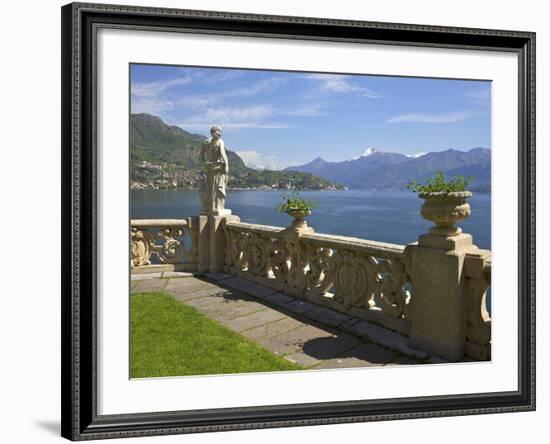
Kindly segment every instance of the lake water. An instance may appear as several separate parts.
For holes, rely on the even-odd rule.
[[[423,201],[411,192],[354,190],[342,191],[305,191],[300,193],[304,198],[316,201],[319,205],[308,219],[308,224],[320,233],[349,236],[404,245],[416,241],[420,234],[426,233],[431,224],[420,216],[419,210]],[[131,195],[131,206],[132,218],[181,218],[200,214],[200,202],[196,191],[166,190],[132,190]],[[228,191],[226,206],[244,222],[271,225],[284,227],[290,225],[291,219],[288,215],[277,212],[276,207],[281,199],[281,191],[234,190]],[[472,211],[470,218],[459,224],[464,231],[473,235],[475,244],[481,248],[490,249],[491,217],[491,201],[490,194],[476,193],[469,201]]]

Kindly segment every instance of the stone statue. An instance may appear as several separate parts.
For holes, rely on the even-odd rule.
[[[204,142],[201,148],[200,155],[200,159],[203,163],[203,177],[199,189],[199,193],[202,203],[202,208],[201,213],[211,215],[224,215],[232,213],[224,208],[225,204],[226,188],[228,181],[228,160],[224,146],[224,142],[221,138],[221,128],[215,126],[210,129],[211,137]]]

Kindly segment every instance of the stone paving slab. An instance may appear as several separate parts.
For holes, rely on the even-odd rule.
[[[330,360],[324,361],[319,365],[314,368],[318,369],[341,368],[369,367],[372,366],[379,366],[384,365],[391,361],[396,357],[395,353],[389,350],[372,343],[363,343],[357,347],[348,351],[341,356]]]
[[[202,311],[204,309],[210,306],[222,306],[224,303],[223,299],[220,297],[212,295],[214,296],[207,296],[199,298],[188,300],[186,304],[191,306]]]
[[[237,277],[233,277],[228,279],[227,279],[222,282],[224,286],[227,286],[237,290],[242,291],[257,297],[262,298],[277,291],[245,279]]]
[[[163,272],[162,275],[163,278],[183,278],[195,276],[190,272],[172,271],[168,271],[170,272]]]
[[[173,290],[169,292],[173,297],[181,302],[187,303],[189,301],[210,296],[215,296],[218,294],[212,290],[208,291],[194,291],[186,289],[176,291]]]
[[[324,361],[318,360],[318,359],[307,354],[301,351],[286,355],[284,358],[290,362],[298,365],[307,369],[312,367],[316,367]]]
[[[284,355],[296,352],[302,350],[306,342],[314,339],[326,337],[331,337],[332,333],[310,325],[306,325],[303,327],[298,328],[287,333],[270,338],[264,339],[259,341],[260,345],[275,353],[275,354]]]
[[[204,288],[221,289],[219,286],[194,277],[187,277],[189,278],[177,279],[169,279],[166,287],[166,291],[172,291],[184,289],[200,289],[198,288],[206,289]]]
[[[133,291],[138,292],[153,292],[164,291],[168,281],[163,279],[151,279],[147,280],[142,280],[137,282],[133,290]]]
[[[228,322],[236,318],[249,315],[266,309],[264,306],[260,304],[243,301],[230,301],[221,299],[223,300],[219,304],[206,306],[200,310],[204,312],[204,313],[222,323],[224,322]]]
[[[174,292],[174,294],[179,294],[177,293],[184,294],[189,294],[195,296],[195,298],[212,296],[221,295],[229,291],[227,289],[217,288],[201,288],[196,290],[191,291],[186,289],[178,291],[179,292]]]
[[[345,333],[340,333],[330,337],[320,338],[316,338],[306,342],[303,347],[303,352],[320,360],[324,360],[331,359],[344,354],[348,351],[360,345],[362,342],[359,338]]]
[[[277,336],[307,325],[290,317],[285,317],[285,318],[263,325],[242,332],[242,335],[251,340],[259,341],[257,340],[272,338]]]
[[[221,321],[224,325],[239,333],[252,328],[260,326],[283,319],[287,316],[282,313],[271,309],[266,308],[266,309],[259,311],[227,321]]]
[[[138,274],[131,274],[131,281],[135,281],[148,280],[162,277],[162,273],[160,272],[158,273]]]
[[[316,366],[326,361],[346,354],[351,350],[361,344],[361,340],[356,337],[344,333],[327,337],[315,338],[304,343],[302,351],[285,356],[285,359],[305,367],[309,367]]]

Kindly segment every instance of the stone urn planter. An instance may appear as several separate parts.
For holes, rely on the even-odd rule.
[[[311,210],[309,209],[290,208],[284,212],[294,218],[293,219],[291,226],[294,229],[302,229],[307,227],[307,221],[304,219],[311,214]]]
[[[471,211],[470,206],[467,202],[468,198],[472,197],[471,191],[457,191],[453,192],[433,192],[419,193],[419,197],[425,200],[421,208],[421,213],[422,217],[435,223],[435,226],[429,229],[430,234],[437,236],[450,237],[459,235],[463,231],[455,224],[471,216]]]

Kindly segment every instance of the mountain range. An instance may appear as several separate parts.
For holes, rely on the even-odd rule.
[[[177,126],[168,125],[161,118],[148,114],[130,114],[130,143],[131,189],[147,189],[172,188],[197,189],[201,170],[201,163],[199,159],[201,144],[206,140],[206,136],[188,132]],[[297,171],[278,171],[264,170],[260,171],[247,167],[238,154],[231,150],[227,149],[229,165],[229,188],[275,189],[290,188],[314,190],[327,189],[344,189],[342,185],[307,172]]]
[[[437,171],[441,171],[448,177],[460,175],[474,177],[469,188],[475,191],[490,191],[491,175],[491,153],[489,149],[477,147],[466,151],[451,149],[435,152],[421,153],[409,156],[387,150],[367,149],[363,155],[345,161],[331,162],[318,157],[307,164],[288,167],[283,170],[260,170],[246,165],[236,152],[227,149],[230,171],[229,188],[260,189],[289,188],[316,190],[323,189],[342,189],[346,187],[352,189],[403,190],[411,180],[425,181]],[[197,189],[201,167],[199,156],[201,144],[206,140],[206,136],[189,132],[177,126],[168,125],[158,117],[148,114],[131,114],[130,122],[131,187],[135,189],[150,188],[174,188]]]
[[[423,153],[409,156],[390,151],[381,151],[370,148],[362,155],[353,159],[339,162],[330,162],[318,157],[307,164],[288,167],[284,171],[293,171],[308,172],[332,181],[336,181],[352,189],[397,190],[405,189],[407,184],[413,180],[424,182],[437,171],[442,171],[447,178],[460,175],[474,177],[469,188],[475,191],[490,191],[491,175],[491,149],[477,147],[466,151],[448,149],[444,151]]]

